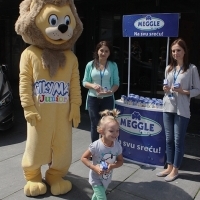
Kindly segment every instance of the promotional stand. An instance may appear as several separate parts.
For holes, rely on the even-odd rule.
[[[163,124],[163,111],[162,109],[137,106],[129,105],[118,99],[115,103],[117,109],[120,110],[119,122],[120,126],[120,131],[119,142],[121,143],[123,150],[123,158],[136,163],[137,163],[160,167],[164,167],[165,163],[165,134]],[[168,64],[169,41],[169,37],[177,37],[178,35],[179,13],[167,14],[160,14],[149,14],[127,15],[123,16],[123,37],[129,37],[129,44],[128,81],[128,88],[127,97],[130,93],[130,76],[131,54],[131,37],[168,37],[167,43],[166,64]]]
[[[120,99],[115,102],[115,106],[120,112],[118,119],[120,126],[120,132],[119,141],[122,146],[123,150],[123,157],[127,160],[137,163],[142,164],[147,164],[153,166],[159,167],[163,167],[165,163],[165,135],[163,127],[163,116],[162,118],[163,113],[162,109],[148,108],[124,104]]]

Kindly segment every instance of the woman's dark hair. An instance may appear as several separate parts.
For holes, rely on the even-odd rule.
[[[97,68],[99,61],[98,50],[103,46],[107,46],[110,52],[110,54],[107,60],[111,61],[111,62],[115,61],[113,59],[113,48],[111,42],[107,41],[103,41],[99,42],[96,46],[94,53],[93,52],[94,64],[93,62],[94,66],[96,66]]]
[[[168,70],[168,73],[173,70],[173,68],[177,65],[177,61],[173,58],[172,53],[172,47],[177,44],[182,48],[183,48],[183,49],[185,52],[183,59],[183,72],[187,71],[188,67],[189,69],[188,53],[188,49],[186,44],[184,40],[180,38],[176,39],[171,45],[170,50],[170,66]]]

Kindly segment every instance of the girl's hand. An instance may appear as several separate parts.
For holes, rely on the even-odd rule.
[[[95,165],[93,168],[93,172],[94,171],[98,174],[100,174],[98,175],[104,174],[105,171],[101,169],[99,165]]]
[[[108,168],[105,172],[108,173],[113,169],[112,166],[112,164],[108,163],[107,162]]]

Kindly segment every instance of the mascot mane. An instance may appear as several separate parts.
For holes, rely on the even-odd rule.
[[[20,15],[15,25],[15,30],[17,34],[21,35],[23,39],[26,43],[38,46],[40,48],[44,49],[59,50],[59,51],[63,50],[72,49],[73,46],[82,32],[83,28],[82,22],[80,20],[75,7],[74,2],[73,0],[24,0],[20,5]],[[76,27],[74,31],[73,37],[69,40],[62,44],[56,45],[46,40],[44,36],[35,23],[35,19],[38,14],[41,10],[46,4],[52,4],[56,6],[61,7],[65,5],[69,5],[74,16],[76,21]]]

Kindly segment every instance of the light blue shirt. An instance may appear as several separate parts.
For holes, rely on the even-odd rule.
[[[119,77],[117,64],[114,62],[108,61],[107,64],[107,72],[105,73],[109,73],[103,78],[105,78],[105,82],[103,79],[102,83],[104,87],[106,86],[110,88],[112,88],[113,85],[115,85],[119,86]],[[93,83],[94,83],[93,77],[91,76],[97,75],[94,70],[94,74],[92,74],[95,67],[93,65],[93,60],[89,62],[88,62],[85,69],[84,77],[82,83],[85,88],[85,86],[86,82]],[[96,91],[95,94],[93,90],[93,93],[91,89],[89,89],[86,101],[86,111],[87,109],[87,103],[88,95],[95,96],[96,96]],[[109,79],[109,84],[108,81],[108,77]],[[97,80],[96,80],[97,82],[99,81]],[[114,94],[113,97],[114,99]],[[99,77],[100,78],[100,74]],[[98,80],[100,81],[100,79]]]
[[[98,70],[94,67],[91,72],[92,82],[92,83],[96,83],[97,84],[102,86],[100,87],[107,87],[108,91],[109,90],[111,89],[110,78],[111,77],[110,68],[108,65],[103,71]],[[96,98],[96,91],[93,89],[89,89],[88,95],[91,96],[95,96]],[[112,96],[110,95],[103,95],[106,96]],[[103,96],[102,94],[101,96]]]

